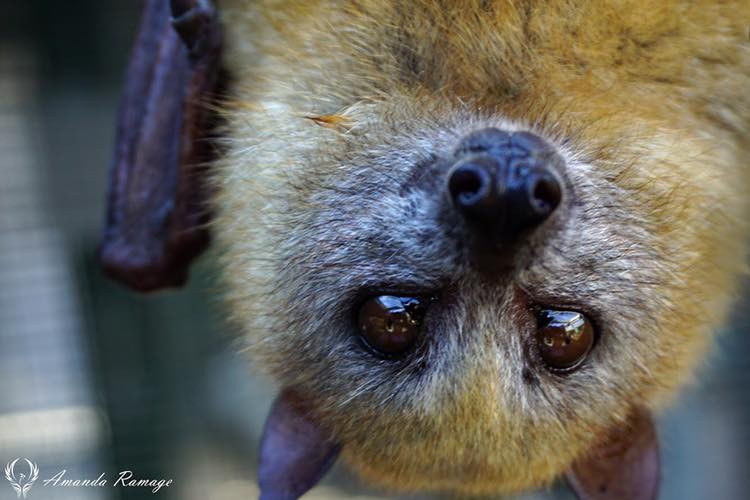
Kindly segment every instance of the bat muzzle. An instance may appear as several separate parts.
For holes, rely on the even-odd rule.
[[[475,131],[462,141],[456,152],[456,160],[448,174],[448,192],[453,205],[472,232],[486,236],[499,245],[508,245],[546,220],[560,204],[563,194],[563,186],[552,163],[558,159],[555,150],[542,139],[528,132],[511,133],[492,128]]]

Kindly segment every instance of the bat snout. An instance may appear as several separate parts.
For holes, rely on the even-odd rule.
[[[492,247],[506,247],[516,242],[550,217],[562,202],[564,187],[556,165],[561,160],[554,148],[541,138],[528,132],[508,132],[493,128],[488,128],[473,132],[463,139],[456,150],[453,164],[447,174],[447,193],[453,209],[460,215],[460,221],[474,237],[491,242]]]

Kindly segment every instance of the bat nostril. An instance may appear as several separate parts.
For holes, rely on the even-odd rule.
[[[449,177],[449,191],[454,204],[460,209],[471,212],[475,211],[482,205],[487,203],[492,195],[492,177],[487,167],[480,162],[470,161],[456,166]]]
[[[543,217],[549,215],[559,205],[562,195],[562,191],[559,183],[555,177],[548,172],[542,172],[531,176],[529,183],[529,198],[531,207],[538,215]]]

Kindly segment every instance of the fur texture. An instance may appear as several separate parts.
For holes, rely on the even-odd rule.
[[[343,456],[366,480],[397,490],[445,490],[466,493],[510,493],[548,484],[637,405],[659,410],[692,372],[725,314],[744,264],[750,179],[750,3],[745,0],[569,0],[263,1],[225,0],[220,3],[228,36],[225,63],[235,78],[232,93],[223,106],[227,119],[227,153],[216,167],[216,233],[222,246],[229,310],[245,336],[253,361],[283,384],[296,386],[316,401],[320,421],[344,443]],[[459,222],[446,207],[444,160],[467,133],[485,126],[533,131],[556,145],[565,160],[569,187],[562,205],[518,255],[512,274],[503,280],[487,280],[468,265]],[[368,294],[413,291],[437,293],[415,352],[400,360],[382,360],[363,349],[356,339],[355,309]],[[533,303],[584,310],[596,323],[600,339],[582,369],[563,377],[546,371],[535,355]]]

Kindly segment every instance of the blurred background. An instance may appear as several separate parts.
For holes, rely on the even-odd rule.
[[[0,4],[0,467],[19,456],[38,462],[41,480],[65,470],[65,478],[95,478],[105,471],[112,482],[120,470],[132,470],[136,478],[173,478],[173,485],[154,494],[147,488],[59,488],[33,486],[29,499],[124,499],[157,497],[175,499],[246,499],[258,497],[254,483],[258,437],[275,388],[256,376],[234,347],[215,296],[211,254],[200,259],[185,290],[144,297],[127,291],[103,277],[95,258],[103,218],[107,174],[111,156],[117,102],[141,3],[133,0],[3,0]],[[696,383],[660,421],[664,465],[662,499],[750,499],[750,372],[746,361],[750,348],[748,300],[743,300]],[[384,498],[384,494],[369,490],[339,467],[305,498]],[[551,490],[523,498],[571,498],[560,484]],[[0,476],[0,500],[16,498],[11,486]]]

